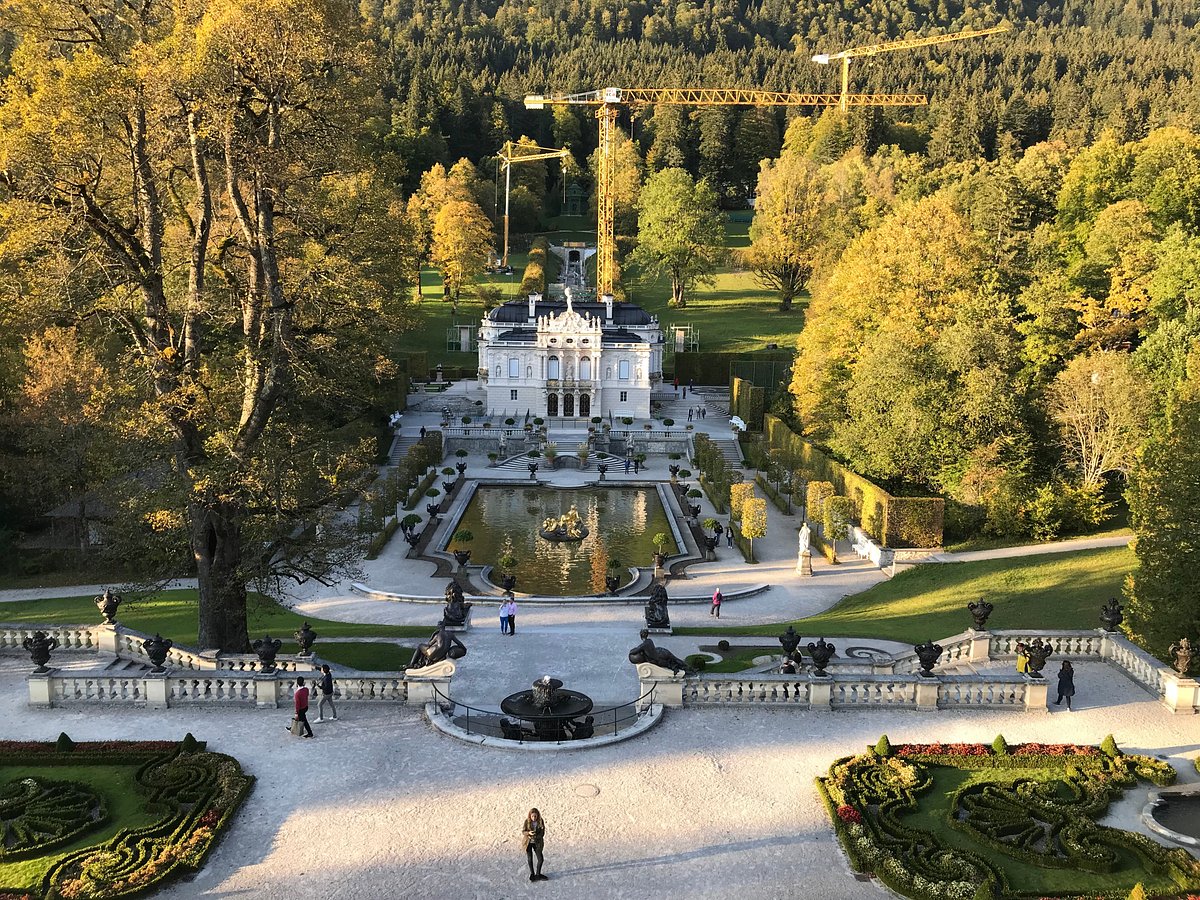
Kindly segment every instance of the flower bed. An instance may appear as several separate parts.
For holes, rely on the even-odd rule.
[[[0,897],[27,897],[31,900],[123,897],[158,887],[164,880],[198,868],[247,795],[253,782],[231,756],[209,752],[189,735],[183,742],[110,742],[73,744],[64,734],[56,743],[0,742],[0,817],[8,829],[8,838],[0,849]],[[113,796],[114,771],[134,786],[134,798]],[[37,879],[37,884],[4,884],[5,877],[16,878],[19,872],[25,880]],[[73,773],[74,780],[59,779],[56,772]],[[20,859],[22,866],[5,867],[5,863]]]
[[[1200,864],[1183,849],[1165,847],[1142,835],[1097,825],[1110,803],[1140,779],[1162,785],[1173,783],[1176,772],[1167,764],[1154,758],[1122,754],[1109,739],[1100,747],[1065,744],[1008,744],[1001,738],[988,744],[890,744],[884,736],[872,751],[837,761],[817,784],[840,840],[855,870],[870,872],[898,893],[920,900],[978,900],[982,898],[1075,897],[1124,899],[1136,883],[1143,882],[1150,896],[1183,896],[1184,891],[1200,889]]]

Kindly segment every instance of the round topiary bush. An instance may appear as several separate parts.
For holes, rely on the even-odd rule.
[[[463,425],[469,425],[472,420],[470,416],[464,416],[460,419]]]
[[[718,649],[722,651],[728,651],[730,648],[730,644],[728,640],[721,639],[718,643]]]
[[[436,489],[432,488],[426,491],[426,496],[431,498],[435,498],[440,496],[440,491]]]
[[[663,420],[664,426],[669,427],[673,426],[675,424],[673,419],[668,418]]]
[[[515,425],[515,419],[510,417],[504,420],[504,424],[507,426],[511,426]]]
[[[446,476],[450,476],[455,474],[454,468],[450,467],[443,467],[441,470],[441,474]]]

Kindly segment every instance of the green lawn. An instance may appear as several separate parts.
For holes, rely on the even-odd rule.
[[[161,813],[151,813],[146,807],[146,797],[137,784],[135,776],[140,763],[126,766],[0,766],[0,785],[30,777],[56,781],[72,781],[86,784],[104,798],[108,813],[108,821],[97,829],[85,832],[73,841],[55,849],[49,854],[0,863],[0,887],[21,890],[35,890],[47,870],[66,854],[108,840],[121,828],[139,828],[161,819]]]
[[[706,653],[710,653],[720,656],[719,660],[715,662],[706,662],[702,671],[706,673],[733,673],[743,671],[753,666],[755,658],[775,654],[782,654],[782,648],[767,646],[740,647],[735,646],[726,651],[722,651],[713,646],[705,645],[700,648]],[[699,654],[694,654],[688,657],[687,662],[693,662],[693,658],[708,660]],[[677,633],[681,630],[676,628]]]
[[[333,664],[370,672],[395,672],[405,669],[411,660],[417,642],[413,641],[411,646],[377,642],[368,642],[324,643],[315,648],[317,655]],[[422,639],[433,632],[433,626],[423,629]]]
[[[1108,597],[1119,596],[1126,574],[1136,566],[1133,552],[1126,547],[966,563],[928,564],[915,567],[862,593],[847,597],[825,612],[805,619],[766,625],[719,628],[675,628],[678,635],[776,635],[790,624],[804,635],[872,637],[915,643],[962,633],[971,623],[965,604],[983,597],[996,605],[988,627],[1044,629],[1099,627],[1098,612]]]
[[[260,595],[252,595],[248,615],[249,630],[252,640],[268,634],[286,641],[306,620],[318,634],[318,652],[323,653],[320,637],[428,637],[434,627],[435,611],[430,611],[430,626],[404,626],[349,623],[301,616]],[[158,633],[186,647],[196,647],[198,630],[197,592],[193,589],[166,591],[143,600],[123,602],[118,613],[118,621],[131,628],[148,633]],[[90,596],[12,602],[0,604],[0,621],[16,624],[83,624],[102,620]]]
[[[631,267],[625,273],[628,299],[656,314],[664,325],[693,324],[698,331],[701,351],[749,352],[763,349],[767,343],[777,343],[782,349],[792,346],[802,326],[806,298],[801,298],[790,313],[780,313],[775,295],[757,284],[752,273],[725,268],[718,272],[713,283],[698,288],[688,306],[679,310],[668,308],[670,289],[668,280],[644,278]],[[434,269],[425,269],[421,278],[421,302],[416,309],[420,324],[404,337],[405,349],[428,351],[431,366],[437,363],[474,367],[476,354],[446,350],[446,327],[456,322],[476,324],[482,316],[482,305],[473,298],[462,298],[457,317],[452,313],[452,304],[442,301],[441,277]],[[511,276],[489,275],[480,278],[478,284],[499,286],[505,299],[514,297],[528,256],[523,253],[510,253],[509,259],[515,273]],[[594,222],[590,219],[558,219],[557,225],[585,225],[589,227],[549,232],[550,241],[594,241]],[[726,222],[727,246],[737,250],[749,245],[748,222]]]

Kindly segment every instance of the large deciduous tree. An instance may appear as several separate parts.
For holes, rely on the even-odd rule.
[[[815,163],[795,153],[786,153],[777,160],[763,162],[759,173],[755,214],[750,230],[751,245],[746,254],[746,259],[760,283],[778,293],[781,311],[789,311],[795,298],[806,288],[822,253],[826,217],[830,211],[824,179]]]
[[[1135,537],[1134,550],[1140,564],[1125,583],[1129,602],[1126,624],[1132,636],[1153,652],[1163,655],[1172,641],[1184,636],[1195,642],[1200,636],[1200,581],[1194,576],[1200,563],[1200,547],[1195,539],[1200,530],[1200,413],[1200,352],[1194,350],[1188,361],[1189,377],[1175,389],[1162,430],[1149,439],[1132,473],[1127,495]]]
[[[190,545],[199,582],[201,646],[245,650],[247,584],[332,579],[352,565],[356,541],[337,525],[336,505],[349,499],[372,463],[368,449],[335,432],[366,411],[371,387],[390,374],[384,335],[399,324],[400,271],[408,253],[398,205],[378,183],[363,154],[362,114],[374,101],[372,58],[355,8],[327,0],[218,0],[189,4],[20,0],[8,7],[20,38],[0,102],[0,256],[20,255],[27,267],[65,258],[58,291],[43,289],[24,298],[33,317],[72,320],[120,339],[122,375],[134,391],[123,426],[128,439],[144,441],[144,465],[166,469],[156,496],[165,508],[145,512],[150,530],[173,530]],[[23,210],[47,223],[40,244],[17,226]]]
[[[1116,352],[1100,352],[1089,355],[1074,357],[1047,390],[1047,412],[1058,428],[1065,461],[1077,474],[1082,487],[1099,488],[1109,473],[1128,474],[1143,440],[1150,415],[1150,400],[1143,377],[1136,371],[1128,354]]]
[[[440,270],[445,283],[450,290],[456,312],[462,286],[485,269],[493,244],[493,231],[491,223],[477,204],[469,200],[451,200],[440,209],[434,220],[432,239],[432,260]]]
[[[647,181],[639,197],[638,244],[634,257],[645,271],[658,275],[667,274],[671,283],[671,307],[686,307],[687,296],[696,284],[710,278],[723,256],[723,230],[716,194],[706,181],[695,182],[684,169],[668,168],[654,174]]]

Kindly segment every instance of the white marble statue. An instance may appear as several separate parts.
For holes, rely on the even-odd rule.
[[[809,525],[806,521],[800,529],[798,538],[799,544],[799,555],[802,556],[806,553],[810,552],[810,543],[811,541]]]

